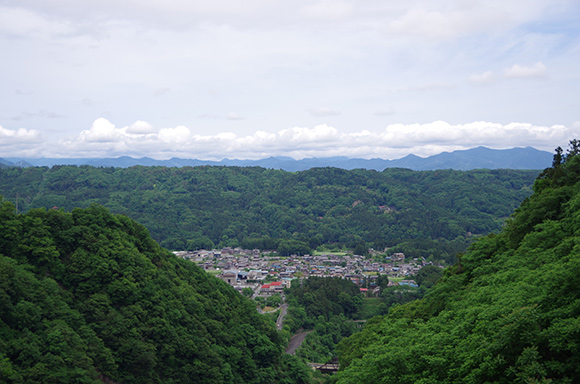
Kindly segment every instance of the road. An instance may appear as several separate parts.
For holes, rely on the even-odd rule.
[[[287,348],[284,353],[290,354],[294,354],[295,352],[302,343],[306,337],[308,333],[312,332],[312,330],[308,330],[310,331],[304,331],[296,334],[291,338]]]
[[[308,331],[304,331],[297,334],[291,337],[289,344],[285,352],[288,354],[294,354],[296,350],[297,350],[304,340],[308,333],[312,332],[312,330]],[[280,308],[280,313],[276,322],[277,330],[281,330],[283,326],[283,320],[287,313],[288,308],[288,304],[283,304]]]
[[[279,330],[281,330],[283,326],[283,320],[287,313],[288,305],[289,304],[283,304],[280,308],[280,313],[279,315],[276,323],[278,331]]]

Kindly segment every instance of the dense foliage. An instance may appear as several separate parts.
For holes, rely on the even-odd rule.
[[[380,172],[357,169],[350,171],[332,168],[321,168],[295,173],[260,168],[222,167],[192,167],[174,168],[137,166],[129,168],[96,168],[88,166],[56,166],[51,168],[41,167],[0,169],[0,194],[17,203],[20,213],[35,208],[51,208],[55,206],[69,211],[76,207],[89,207],[93,202],[107,207],[114,213],[124,214],[138,221],[150,230],[153,238],[166,248],[178,250],[208,248],[215,246],[241,246],[245,248],[278,249],[283,253],[306,253],[322,244],[334,244],[365,252],[369,246],[378,249],[399,244],[406,250],[451,261],[457,252],[465,250],[470,234],[486,234],[499,230],[504,221],[530,192],[537,171],[485,170],[463,172],[447,170],[420,172],[393,168]]]
[[[559,148],[554,159],[554,166],[543,172],[534,184],[534,194],[522,203],[501,233],[487,236],[476,242],[429,292],[423,299],[392,308],[387,316],[370,321],[363,331],[343,340],[339,346],[342,372],[337,376],[340,383],[580,383],[580,169],[579,142],[573,141],[566,157]]]
[[[289,302],[299,304],[305,311],[306,316],[305,323],[309,322],[308,317],[311,321],[321,316],[327,320],[333,315],[344,315],[351,318],[358,310],[362,304],[362,300],[358,286],[352,282],[341,278],[319,277],[312,277],[302,280],[295,280],[287,292]]]
[[[422,298],[425,294],[443,274],[443,268],[430,265],[422,268],[413,277],[419,287],[402,285],[388,286],[389,281],[387,275],[380,275],[377,279],[377,285],[381,287],[381,293],[376,297],[366,297],[370,292],[363,295],[360,291],[359,287],[350,281],[339,278],[330,278],[312,277],[302,280],[295,280],[290,288],[286,290],[287,300],[289,304],[289,314],[285,321],[285,329],[292,333],[305,329],[311,330],[301,347],[297,350],[296,354],[308,361],[327,363],[332,358],[336,357],[336,346],[344,338],[350,336],[358,330],[366,320],[376,316],[385,315],[391,307]]]
[[[290,288],[286,290],[287,301],[289,305],[288,314],[284,322],[284,328],[293,333],[301,329],[312,330],[296,353],[300,357],[308,361],[325,363],[335,356],[335,348],[337,343],[345,337],[350,336],[357,328],[351,319],[356,318],[362,306],[363,302],[358,286],[352,282],[341,278],[319,277],[312,277],[302,280],[294,280]]]
[[[153,241],[145,227],[126,217],[113,215],[99,205],[71,211],[34,209],[25,214],[16,214],[14,204],[3,202],[0,206],[0,383],[95,383],[103,381],[124,383],[303,383],[309,379],[308,368],[295,357],[283,354],[284,343],[268,316],[258,314],[254,304],[225,283],[207,274],[192,263],[179,259]]]

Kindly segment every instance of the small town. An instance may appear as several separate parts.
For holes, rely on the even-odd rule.
[[[369,296],[377,294],[379,290],[377,280],[380,275],[387,275],[389,279],[389,286],[400,285],[417,286],[411,277],[423,267],[434,264],[421,258],[406,258],[403,253],[396,253],[390,256],[384,256],[384,261],[378,262],[376,257],[365,258],[364,256],[349,254],[344,252],[302,256],[294,255],[286,257],[280,256],[273,252],[263,252],[238,248],[224,248],[220,250],[203,250],[190,252],[186,251],[174,252],[177,256],[194,262],[209,273],[215,275],[241,292],[245,288],[250,288],[254,291],[254,295],[266,296],[276,293],[280,293],[296,278],[307,278],[311,276],[322,277],[337,277],[350,280],[359,286],[361,292]],[[371,257],[379,253],[370,249]]]

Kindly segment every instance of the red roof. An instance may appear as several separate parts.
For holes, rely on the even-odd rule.
[[[268,289],[275,286],[281,286],[282,284],[282,282],[270,282],[272,283],[262,285],[261,289]]]
[[[360,291],[362,292],[366,292],[369,290],[366,288],[360,288]]]

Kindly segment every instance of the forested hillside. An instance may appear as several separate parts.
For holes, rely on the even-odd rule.
[[[210,248],[217,246],[241,246],[246,248],[283,249],[289,253],[313,250],[322,244],[353,248],[359,246],[379,249],[400,244],[402,250],[414,250],[417,256],[434,256],[451,262],[457,251],[464,250],[470,234],[485,234],[499,230],[504,221],[531,191],[531,186],[539,171],[485,170],[464,172],[447,170],[418,172],[401,169],[388,169],[383,172],[321,168],[295,173],[258,168],[222,167],[192,167],[174,168],[138,166],[126,169],[66,166],[0,169],[0,194],[17,203],[19,212],[24,212],[32,208],[63,208],[67,211],[97,203],[107,207],[114,213],[126,214],[150,229],[153,238],[166,248],[176,250]]]
[[[423,299],[392,308],[386,317],[373,319],[362,332],[342,341],[339,348],[342,373],[336,378],[340,383],[580,383],[580,169],[579,142],[573,141],[566,157],[558,150],[554,159],[554,166],[544,171],[535,182],[533,195],[524,201],[501,233],[487,236],[476,242],[429,292]]]
[[[357,325],[352,321],[357,315],[363,303],[359,287],[351,281],[337,277],[310,277],[303,280],[294,280],[292,285],[286,292],[287,301],[289,305],[288,314],[283,326],[293,333],[301,329],[311,330],[296,354],[308,361],[326,363],[333,358],[336,345],[341,339],[354,333]]]
[[[296,358],[282,353],[285,345],[268,316],[258,314],[254,304],[221,280],[210,276],[190,262],[179,259],[153,241],[145,227],[126,217],[113,215],[99,205],[73,211],[34,209],[25,214],[15,214],[15,205],[4,201],[0,206],[0,383],[124,383],[303,383],[309,381],[309,369]]]

